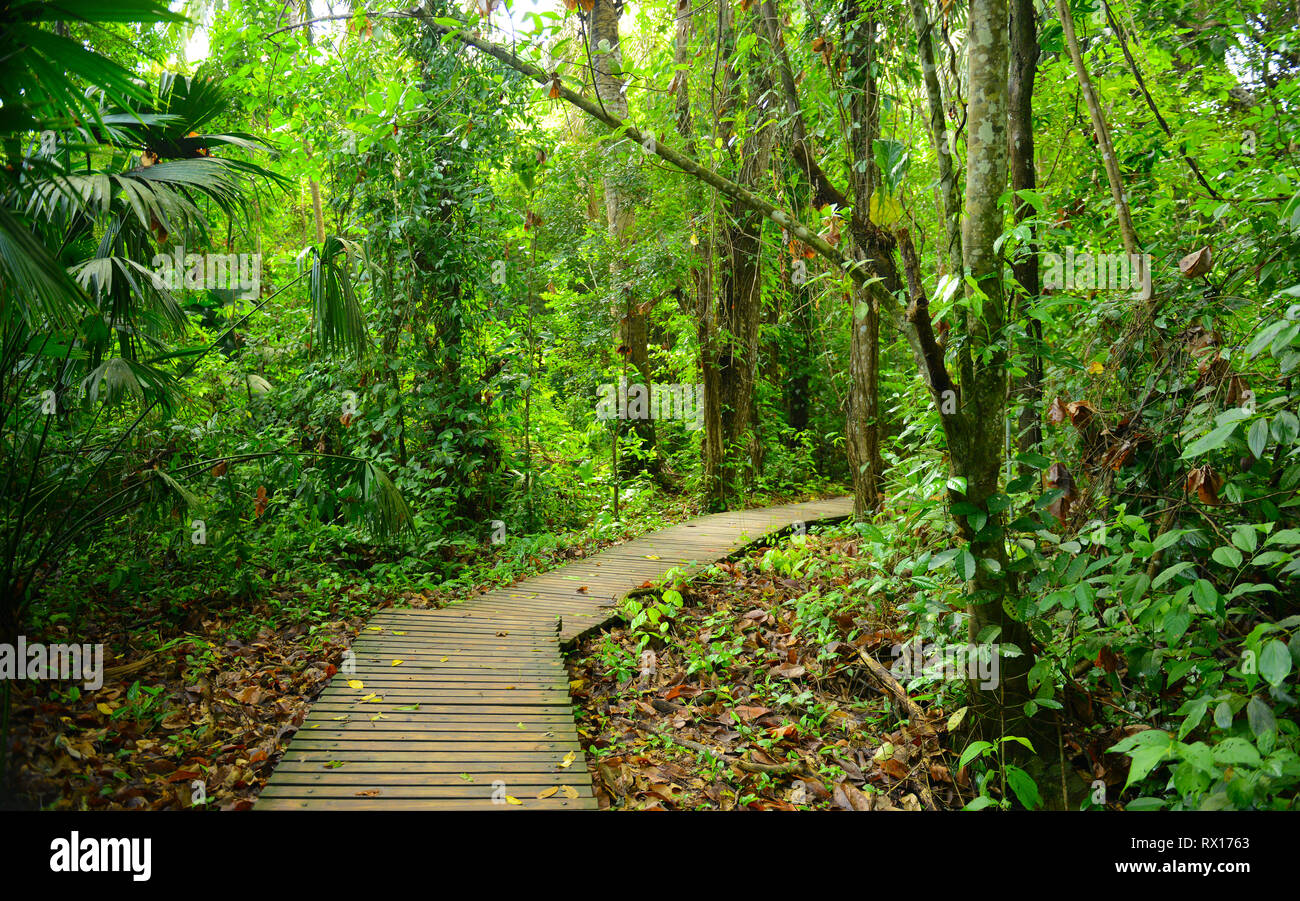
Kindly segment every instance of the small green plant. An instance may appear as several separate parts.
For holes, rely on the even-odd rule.
[[[638,638],[638,650],[644,649],[652,638],[661,638],[667,635],[672,624],[684,604],[684,597],[675,587],[660,587],[647,592],[626,596],[620,605],[629,623],[629,628]],[[675,583],[680,570],[674,567],[660,581],[660,586],[669,586]]]
[[[599,654],[601,662],[614,676],[616,681],[620,683],[628,681],[637,671],[637,657],[610,636],[606,635],[602,643]]]
[[[144,686],[137,680],[132,683],[125,693],[125,703],[112,712],[113,721],[130,720],[155,725],[165,717],[167,712],[165,702],[162,696],[166,689],[166,685]]]
[[[1009,810],[1012,804],[1011,794],[1027,809],[1032,810],[1042,806],[1042,799],[1034,779],[1023,768],[1006,760],[1005,747],[1007,742],[1016,742],[1035,754],[1032,743],[1026,738],[1018,736],[1002,736],[995,742],[979,740],[970,743],[963,752],[959,760],[959,769],[973,762],[984,761],[987,767],[975,778],[980,793],[962,809],[972,811],[979,810],[994,806]],[[999,797],[994,797],[991,792],[991,784],[995,779],[999,785]]]
[[[768,549],[760,560],[760,570],[765,573],[774,572],[782,577],[794,579],[801,578],[815,557],[810,551],[807,535],[795,535],[781,545]]]

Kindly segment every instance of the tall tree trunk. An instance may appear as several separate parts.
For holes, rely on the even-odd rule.
[[[315,241],[317,245],[323,245],[325,238],[325,233],[320,186],[316,180],[309,178],[309,185],[313,209]],[[312,19],[311,0],[301,0],[301,21],[306,22]],[[304,27],[305,40],[310,46],[314,41],[311,25]],[[311,148],[304,137],[303,146],[309,161],[312,157]]]
[[[697,325],[698,362],[702,387],[703,431],[701,446],[704,503],[707,509],[723,509],[726,499],[724,490],[725,446],[722,421],[722,393],[718,365],[718,344],[715,305],[715,229],[710,215],[699,214],[692,223],[692,257],[690,271],[693,302],[685,307],[694,317]],[[689,159],[696,160],[698,152],[691,103],[689,68],[691,58],[690,41],[693,20],[689,0],[678,0],[676,11],[677,26],[674,38],[675,73],[668,90],[676,96],[675,125]],[[699,182],[692,182],[691,195],[694,208],[703,208],[707,198],[717,204],[716,188],[710,196]],[[720,42],[729,25],[729,10],[721,10],[720,23],[724,30],[718,37]]]
[[[846,426],[847,455],[854,483],[855,513],[861,516],[880,507],[883,466],[879,451],[879,324],[882,300],[892,301],[892,292],[901,288],[891,235],[870,221],[870,199],[879,178],[874,162],[873,142],[878,130],[878,97],[871,69],[875,29],[874,20],[862,20],[856,0],[851,0],[844,9],[845,46],[850,52],[852,99],[850,134],[846,135],[855,159],[863,161],[863,167],[852,166],[852,200],[849,230],[854,242],[847,255],[854,261],[854,270],[880,275],[882,282],[869,285],[856,278],[852,299],[850,347],[850,387]],[[842,208],[850,207],[849,200],[832,185],[814,157],[806,133],[797,87],[781,35],[781,24],[773,0],[763,0],[761,12],[785,100],[792,136],[792,155],[801,174],[812,189],[812,204],[820,206],[833,202]],[[911,342],[916,331],[900,320],[899,324]]]
[[[377,374],[381,378],[386,375],[393,394],[393,402],[398,412],[398,459],[403,466],[407,461],[407,451],[405,439],[405,415],[404,394],[401,389],[401,368],[398,353],[401,331],[404,324],[406,303],[398,298],[404,296],[397,290],[393,252],[393,244],[389,243],[385,259],[383,288],[386,299],[381,308],[384,317],[380,321],[381,347],[381,367]]]
[[[855,252],[870,260],[875,270],[886,275],[885,289],[892,293],[901,287],[894,261],[892,239],[870,221],[870,202],[875,193],[883,191],[872,148],[879,133],[879,97],[873,71],[877,25],[872,14],[863,15],[859,0],[851,0],[845,5],[844,46],[849,57],[846,85],[852,89],[850,104],[850,143],[854,164],[850,168],[853,199],[851,232],[857,245]],[[883,463],[880,453],[879,366],[880,308],[876,292],[857,285],[853,293],[851,322],[849,406],[846,427],[846,449],[854,484],[855,514],[861,517],[878,510],[882,501]]]
[[[787,297],[786,323],[790,333],[783,356],[784,386],[784,402],[787,426],[796,433],[805,431],[809,426],[811,377],[815,363],[811,338],[814,294],[807,278],[795,279],[792,270]],[[789,189],[795,209],[804,211],[810,196],[810,186],[796,165],[788,170],[793,175]],[[792,448],[798,445],[797,435],[792,435],[788,443]]]
[[[810,400],[813,347],[811,341],[813,292],[806,282],[792,288],[790,295],[791,308],[788,315],[793,332],[793,344],[787,352],[785,371],[787,425],[796,432],[807,431],[810,420]]]
[[[1012,189],[1017,192],[1036,189],[1035,151],[1032,124],[1033,93],[1039,50],[1033,0],[1011,0],[1008,120],[1009,164]],[[1042,390],[1043,366],[1040,348],[1042,340],[1042,323],[1025,313],[1037,299],[1040,291],[1039,250],[1036,242],[1032,242],[1012,267],[1015,278],[1023,290],[1017,315],[1034,345],[1023,377],[1017,386],[1016,392],[1021,408],[1018,425],[1018,445],[1021,451],[1037,451],[1042,441]],[[1015,222],[1019,223],[1032,216],[1033,208],[1029,201],[1017,196],[1013,202]]]
[[[729,503],[737,481],[752,485],[754,470],[752,451],[752,429],[758,356],[758,337],[761,309],[761,263],[763,216],[728,203],[728,217],[735,221],[725,232],[727,264],[720,281],[719,306],[720,351],[717,360],[719,380],[722,432],[726,461],[720,474],[724,483],[721,487]],[[766,167],[768,153],[752,146],[754,142],[746,140],[746,150],[756,152],[750,159],[756,167]],[[742,184],[749,182],[753,175],[743,178]]]
[[[997,644],[1015,644],[1022,656],[999,658],[1000,683],[995,692],[983,691],[972,681],[972,693],[983,722],[1003,722],[1000,734],[1013,734],[1024,725],[1021,707],[1029,698],[1026,675],[1033,662],[1028,629],[1006,609],[1015,592],[1002,531],[1003,514],[989,510],[989,501],[998,491],[1004,457],[1002,428],[1007,412],[1007,355],[1003,335],[1006,312],[1001,259],[994,246],[1002,231],[1003,217],[997,203],[1007,183],[1008,63],[1008,0],[971,0],[968,25],[968,129],[965,200],[967,212],[963,227],[964,264],[970,278],[966,287],[965,339],[958,357],[961,377],[960,412],[946,422],[953,471],[966,485],[949,488],[951,502],[972,504],[980,513],[956,516],[959,534],[977,563],[969,587],[969,641],[975,645],[995,630]]]
[[[630,283],[626,281],[627,260],[635,217],[635,206],[622,189],[616,174],[606,173],[604,189],[607,226],[613,244],[610,268],[612,294],[616,299],[611,312],[617,325],[616,334],[621,353],[634,371],[632,378],[650,388],[651,378],[648,356],[647,326],[645,314],[638,310]],[[625,81],[623,77],[619,25],[622,4],[609,0],[595,0],[587,18],[588,52],[592,69],[590,76],[599,104],[613,116],[624,120],[628,112]],[[631,422],[631,428],[640,439],[645,449],[652,452],[655,445],[654,422],[647,418]],[[625,141],[616,141],[609,152],[608,165],[613,169],[627,164],[628,156]],[[623,456],[628,472],[639,468],[635,456]]]
[[[713,431],[709,405],[717,403],[717,435],[706,433],[705,502],[710,509],[727,508],[735,498],[738,482],[752,484],[754,473],[752,421],[758,354],[758,335],[761,312],[761,257],[764,214],[730,193],[723,198],[725,226],[720,237],[725,265],[718,280],[713,313],[706,318],[711,329],[700,337],[708,343],[705,355],[713,372],[705,371],[706,430]],[[742,101],[763,112],[776,102],[767,74],[758,67],[752,68],[746,85],[737,71],[728,65],[714,128],[723,147],[731,145],[733,121]],[[768,171],[777,130],[771,116],[763,114],[744,137],[738,157],[737,183],[751,190]],[[719,54],[729,60],[738,36],[730,3],[724,0],[719,12]]]

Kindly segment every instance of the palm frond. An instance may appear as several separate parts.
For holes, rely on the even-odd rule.
[[[413,515],[409,506],[390,478],[380,469],[369,461],[363,463],[363,496],[368,524],[371,530],[377,537],[384,538],[395,536],[405,529],[413,527]]]
[[[0,206],[0,304],[3,308],[0,320],[7,322],[15,315],[19,316],[29,325],[42,321],[44,325],[66,329],[89,311],[89,304],[66,270],[29,228],[9,211]]]
[[[46,22],[75,20],[84,22],[149,23],[173,22],[180,23],[188,21],[182,14],[171,11],[166,4],[155,0],[117,0],[107,5],[100,0],[47,0],[40,2],[12,3],[13,10],[22,10],[22,18],[30,22]]]
[[[310,290],[313,306],[313,320],[315,336],[325,353],[346,353],[358,358],[362,357],[369,348],[369,336],[363,312],[354,291],[348,268],[349,243],[335,236],[328,236],[321,249],[310,248],[313,259],[310,278]]]
[[[120,107],[128,107],[132,102],[143,103],[148,101],[148,91],[123,67],[77,42],[42,28],[36,22],[18,21],[0,26],[0,56],[5,58],[9,70],[0,89],[0,100],[6,105],[12,101],[24,103],[33,117],[40,121],[55,122],[78,118],[98,122],[101,111],[98,92]],[[94,85],[97,90],[89,96],[78,88],[79,80]],[[22,14],[36,3],[11,11]]]
[[[155,469],[151,473],[158,478],[169,492],[177,497],[188,510],[198,510],[202,505],[200,498],[170,474],[161,469]]]
[[[94,298],[113,294],[115,288],[119,288],[136,300],[145,302],[138,308],[140,312],[157,316],[174,330],[183,327],[187,321],[185,313],[171,293],[154,272],[135,260],[121,255],[95,256],[74,266],[72,272],[78,284]]]
[[[173,377],[162,371],[140,362],[121,357],[114,357],[104,361],[94,368],[82,382],[88,398],[92,401],[101,401],[110,405],[116,404],[132,396],[147,405],[156,404],[165,408],[170,408],[175,398],[177,384]]]

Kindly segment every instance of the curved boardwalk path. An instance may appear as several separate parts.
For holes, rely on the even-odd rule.
[[[562,568],[435,610],[387,610],[370,619],[352,646],[356,673],[336,675],[315,703],[255,805],[257,809],[591,809],[597,807],[575,725],[560,647],[613,619],[622,596],[678,566],[692,572],[775,531],[797,523],[845,517],[853,512],[851,498],[837,499],[710,515],[627,542]],[[348,686],[349,679],[362,682],[361,690]]]

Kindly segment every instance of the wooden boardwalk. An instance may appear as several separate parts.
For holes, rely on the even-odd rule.
[[[356,673],[337,673],[313,706],[255,805],[255,809],[596,809],[596,803],[573,716],[560,647],[612,619],[622,596],[678,566],[691,573],[780,528],[850,515],[852,500],[838,499],[710,515],[630,541],[554,571],[435,610],[387,610],[370,619],[352,646]]]

